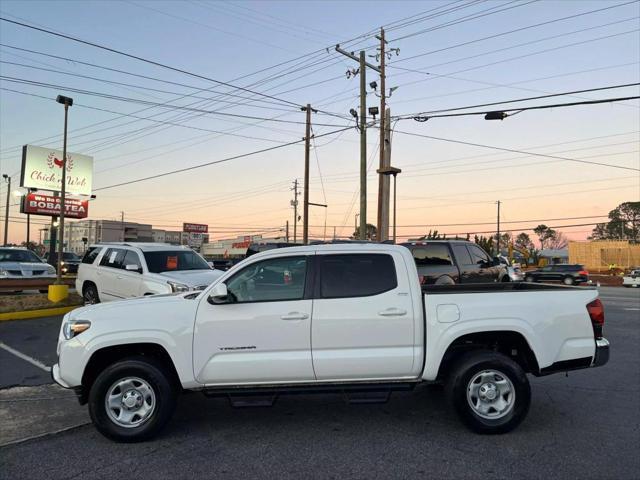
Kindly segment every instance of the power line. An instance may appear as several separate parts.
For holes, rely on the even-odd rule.
[[[423,112],[416,114],[408,114],[400,115],[393,117],[400,119],[412,118],[417,116],[435,114],[445,112],[449,112],[498,105],[523,101],[528,101],[563,96],[600,91],[615,89],[626,88],[640,85],[640,81],[635,83],[622,84],[578,90],[535,96],[481,104],[471,105],[462,107],[448,108]],[[539,107],[530,107],[534,109]],[[579,105],[583,103],[575,103]]]
[[[83,44],[107,51],[163,68],[188,75],[193,77],[198,78],[231,88],[240,90],[291,105],[301,107],[296,103],[259,92],[205,76],[174,67],[115,49],[92,42],[80,39],[75,37],[32,25],[8,19],[4,17],[0,17],[0,21],[3,21],[23,27]]]
[[[213,110],[207,110],[178,105],[168,106],[165,104],[127,97],[80,89],[43,82],[39,82],[15,77],[0,76],[0,80],[16,83],[31,85],[55,89],[61,89],[93,96],[130,103],[135,103],[174,110],[183,110],[193,112],[241,118],[254,120],[269,121],[293,124],[304,124],[304,122],[245,115]],[[320,126],[339,127],[342,125],[328,124],[315,124]]]
[[[637,0],[633,0],[628,2],[617,4],[568,16],[557,18],[543,22],[538,23],[488,36],[460,43],[437,49],[396,60],[395,62],[390,62],[390,66],[396,63],[402,62],[456,48],[491,39],[530,29],[580,17],[596,13],[621,7],[630,4],[637,3]]]
[[[304,141],[303,139],[259,150],[229,157],[222,159],[204,163],[193,166],[162,173],[129,181],[98,188],[94,189],[94,191],[99,191],[122,186],[162,177],[175,174],[193,170],[207,166],[213,165],[254,155],[267,152],[281,148],[298,144]],[[318,138],[321,137],[331,135],[354,127],[348,127],[319,135]]]
[[[602,166],[640,172],[640,169],[629,167],[598,162],[589,161],[551,155],[541,153],[531,152],[488,145],[451,139],[420,134],[396,130],[396,133],[446,142],[491,149],[527,155],[536,156],[558,160],[575,162]]]
[[[632,96],[628,97],[623,97],[609,98],[594,100],[555,104],[524,107],[516,107],[508,109],[501,109],[498,111],[504,113],[515,112],[514,114],[504,116],[510,116],[524,111],[546,109],[599,104],[639,99],[640,96]],[[497,113],[494,111],[482,111],[478,112],[469,112],[446,114],[441,114],[425,116],[417,116],[402,118],[404,120],[411,118],[419,122],[424,122],[432,118],[440,118],[464,116],[485,115],[492,113]]]
[[[530,0],[525,2],[514,0],[509,2],[502,9],[503,5],[494,6],[478,12],[451,21],[443,25],[431,27],[420,31],[407,34],[403,36],[397,37],[389,41],[394,42],[437,30],[446,27],[455,25],[491,15],[492,15],[516,8],[522,7],[532,3],[535,3],[539,0]]]
[[[480,65],[473,66],[445,74],[439,76],[453,75],[483,68],[525,58],[566,48],[613,38],[638,32],[640,29],[635,29],[585,40],[561,45],[554,47],[516,56]],[[398,86],[405,86],[423,82],[424,80],[418,80],[401,84]],[[439,65],[432,65],[422,68],[432,68]],[[453,62],[445,62],[449,64]]]

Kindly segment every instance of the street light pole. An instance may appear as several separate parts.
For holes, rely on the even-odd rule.
[[[6,174],[2,174],[3,177],[7,183],[7,188],[6,205],[5,210],[4,233],[4,246],[7,246],[8,242],[8,231],[9,209],[10,204],[11,184],[11,177]]]
[[[60,211],[58,233],[59,248],[57,262],[57,275],[56,284],[62,284],[62,269],[64,245],[64,231],[65,209],[66,181],[67,147],[67,134],[68,112],[68,108],[73,105],[73,98],[58,95],[56,101],[59,103],[64,105],[64,123],[63,146],[62,171],[60,206]]]

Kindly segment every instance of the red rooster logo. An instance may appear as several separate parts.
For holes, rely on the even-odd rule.
[[[61,159],[57,158],[52,151],[47,158],[47,163],[48,167],[52,169],[56,167],[62,168],[64,163]],[[66,167],[68,171],[72,170],[74,166],[73,158],[69,155],[67,155]]]

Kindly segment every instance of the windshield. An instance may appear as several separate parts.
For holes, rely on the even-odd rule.
[[[64,260],[75,261],[80,261],[80,257],[74,253],[72,252],[63,252],[63,258]]]
[[[164,251],[144,252],[144,256],[146,261],[149,272],[154,273],[161,273],[169,271],[202,270],[210,270],[211,268],[205,260],[193,251],[184,250],[174,251]]]
[[[0,249],[0,262],[25,262],[42,263],[42,261],[36,254],[31,251],[25,250]]]

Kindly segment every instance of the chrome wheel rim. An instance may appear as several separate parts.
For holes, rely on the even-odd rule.
[[[114,382],[107,391],[105,398],[105,405],[106,411],[111,421],[117,425],[126,428],[134,428],[139,426],[146,422],[152,415],[155,410],[156,404],[155,394],[149,383],[142,379],[137,377],[127,377]]]
[[[573,284],[573,280],[570,278],[568,277],[564,279],[564,284],[567,285],[571,285]]]
[[[477,415],[485,419],[498,419],[507,415],[513,410],[515,403],[515,389],[513,384],[506,375],[496,370],[491,369],[482,371],[473,376],[468,385],[467,390],[467,399],[470,406]]]

